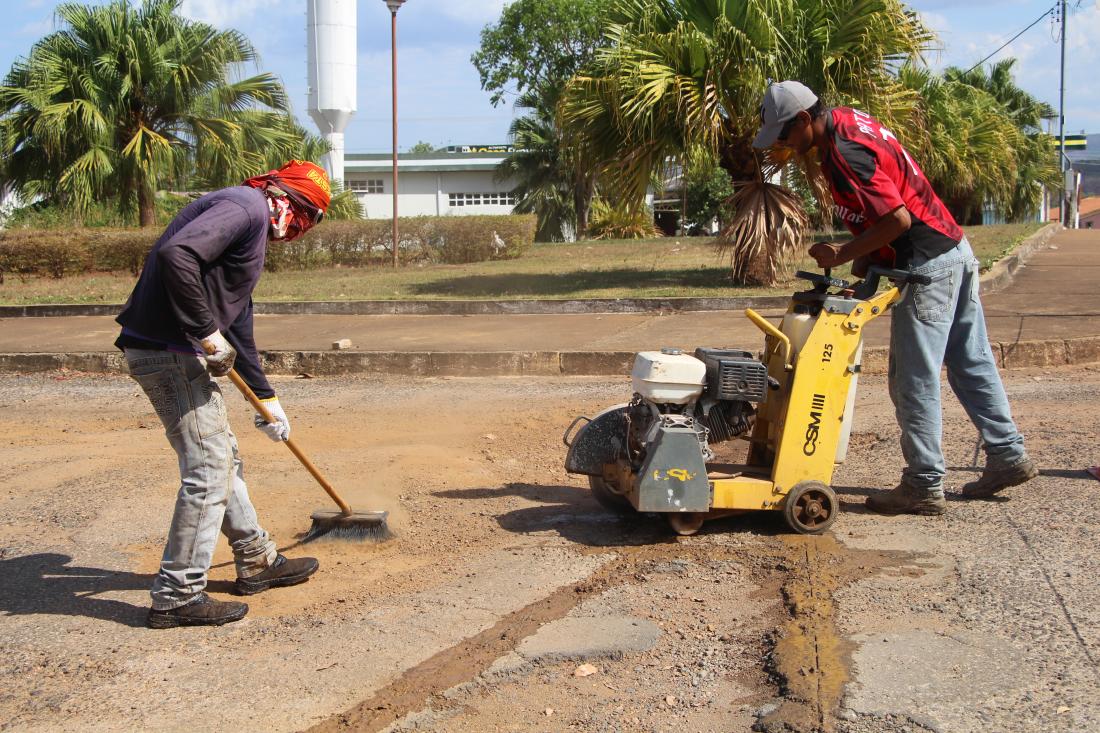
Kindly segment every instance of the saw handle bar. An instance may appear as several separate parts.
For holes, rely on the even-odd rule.
[[[914,284],[927,285],[931,283],[931,278],[926,275],[913,273],[906,270],[887,268],[871,264],[863,281],[857,284],[853,290],[853,296],[859,300],[866,300],[874,296],[878,290],[880,278],[884,277],[892,281],[896,284]]]
[[[572,447],[572,441],[569,439],[573,437],[571,434],[578,423],[583,420],[586,424],[592,422],[592,419],[585,416],[578,416],[568,427],[563,435],[562,440],[567,449]]]
[[[931,279],[928,275],[915,274],[907,270],[885,268],[875,265],[871,265],[868,270],[867,278],[876,277],[880,276],[896,282],[927,285],[931,283]]]

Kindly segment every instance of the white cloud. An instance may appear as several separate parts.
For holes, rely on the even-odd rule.
[[[180,10],[183,15],[194,20],[205,22],[219,29],[236,28],[243,30],[242,22],[255,18],[272,17],[273,13],[285,12],[278,7],[282,5],[281,0],[234,0],[230,2],[223,0],[183,0]],[[304,7],[300,14],[303,18],[302,23],[304,28]]]
[[[503,9],[510,0],[409,0],[410,3],[424,4],[432,11],[456,19],[479,24],[498,20]]]

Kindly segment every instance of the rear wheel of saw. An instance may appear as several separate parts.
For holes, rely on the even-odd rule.
[[[675,512],[667,514],[668,522],[672,528],[678,535],[685,536],[693,535],[700,529],[704,522],[706,515],[701,512]]]
[[[839,503],[835,493],[828,485],[817,481],[805,481],[797,484],[788,494],[784,508],[784,516],[788,525],[796,532],[802,534],[820,534],[831,526],[839,513]]]
[[[631,511],[633,507],[625,496],[614,492],[611,486],[603,477],[589,475],[590,488],[593,496],[602,507],[614,513],[623,514]]]

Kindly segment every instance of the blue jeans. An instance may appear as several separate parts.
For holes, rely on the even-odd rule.
[[[211,378],[202,359],[195,355],[127,348],[125,352],[130,374],[144,391],[165,428],[167,439],[177,454],[181,482],[165,550],[151,592],[153,609],[166,611],[186,604],[205,588],[219,530],[229,539],[239,578],[259,574],[276,560],[276,545],[259,523],[248,495],[235,436],[230,430],[223,397],[216,382]]]
[[[912,272],[931,276],[931,285],[908,285],[892,314],[889,368],[889,388],[901,432],[901,448],[906,465],[902,480],[912,488],[932,494],[942,494],[946,468],[941,446],[942,436],[940,388],[941,366],[946,365],[949,383],[983,440],[988,468],[1005,468],[1026,459],[1023,438],[1012,419],[1005,391],[989,344],[979,292],[979,265],[965,237],[955,248],[925,262],[915,262]]]

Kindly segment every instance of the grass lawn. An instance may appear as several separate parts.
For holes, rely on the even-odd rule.
[[[416,265],[399,268],[332,268],[319,270],[265,273],[254,295],[257,301],[344,300],[554,299],[634,297],[724,297],[789,293],[789,284],[773,289],[734,286],[728,281],[726,264],[720,259],[709,238],[673,238],[536,245],[521,259],[460,265]],[[128,274],[92,273],[60,279],[8,276],[0,287],[0,304],[83,303],[123,303],[128,296],[135,279]],[[968,227],[966,232],[984,269],[1013,250],[1021,240],[1038,229],[1039,224]],[[817,267],[807,256],[797,268],[813,271]],[[847,274],[847,266],[832,273],[842,278]]]

